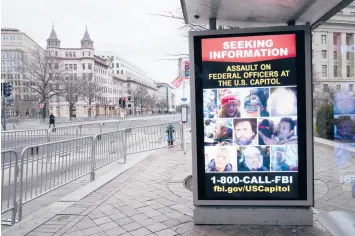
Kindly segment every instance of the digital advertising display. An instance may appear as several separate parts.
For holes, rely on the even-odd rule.
[[[194,57],[194,85],[191,92],[194,92],[195,118],[195,129],[197,194],[198,200],[245,200],[256,201],[279,200],[290,201],[294,200],[311,202],[307,190],[307,160],[314,158],[310,154],[307,134],[306,97],[306,74],[305,33],[302,29],[293,31],[240,33],[219,35],[202,35],[193,37]]]

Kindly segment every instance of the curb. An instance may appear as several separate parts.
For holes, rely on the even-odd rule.
[[[316,143],[325,145],[330,146],[336,148],[343,149],[350,152],[354,152],[355,154],[355,146],[351,146],[351,143],[340,143],[329,140],[323,139],[324,138],[314,137],[314,142]]]

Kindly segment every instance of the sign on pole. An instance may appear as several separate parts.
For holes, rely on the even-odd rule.
[[[220,32],[190,32],[191,75],[192,131],[192,145],[194,188],[194,205],[299,206],[313,206],[313,152],[312,123],[311,62],[310,58],[311,50],[310,29],[306,26],[294,26],[292,27],[258,28],[246,28]]]
[[[187,104],[182,104],[181,107],[181,112],[182,110],[181,115],[181,119],[182,123],[187,123],[188,119],[188,108]]]

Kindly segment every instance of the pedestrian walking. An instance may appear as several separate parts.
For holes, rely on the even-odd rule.
[[[49,127],[50,129],[52,124],[54,128],[55,126],[55,118],[53,114],[51,113],[49,117]]]

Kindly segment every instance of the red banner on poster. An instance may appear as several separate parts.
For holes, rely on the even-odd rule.
[[[244,62],[246,63],[264,61],[279,59],[292,58],[296,56],[296,39],[295,34],[287,34],[285,35],[250,36],[242,37],[217,38],[202,39],[202,61],[221,62]]]

